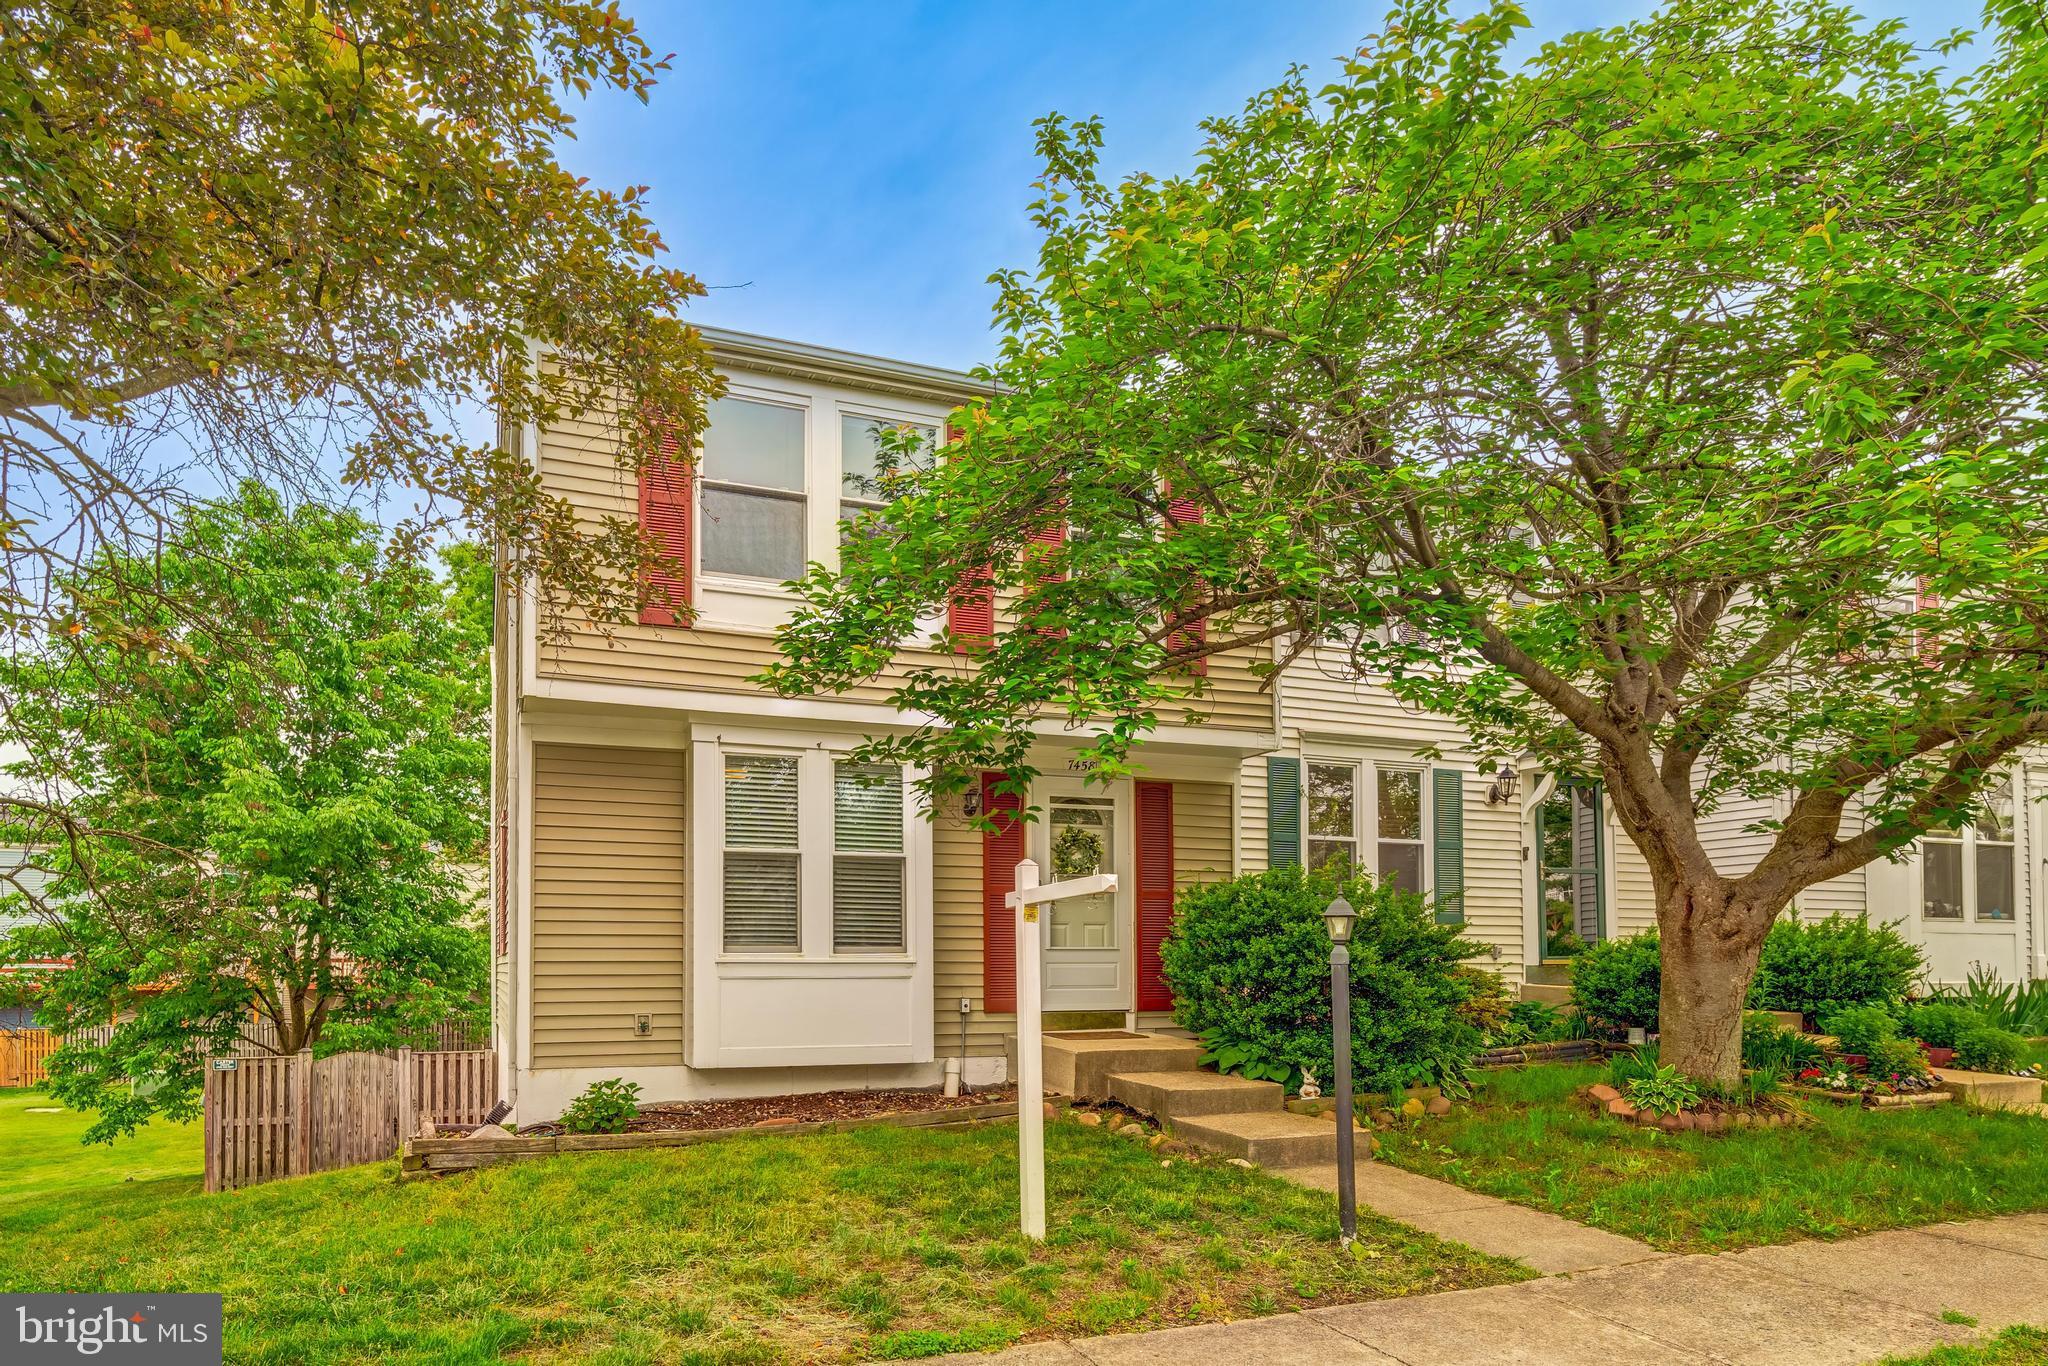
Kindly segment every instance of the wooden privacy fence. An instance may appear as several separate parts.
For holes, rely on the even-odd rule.
[[[45,1065],[47,1058],[61,1046],[63,1039],[45,1030],[27,1030],[0,1032],[0,1088],[41,1085],[46,1079]]]
[[[417,1132],[423,1115],[438,1125],[478,1125],[496,1102],[494,1054],[491,1050],[419,1053],[401,1049],[395,1054],[349,1053],[316,1060],[310,1054],[210,1059],[204,1089],[205,1189],[210,1192],[389,1158],[397,1153],[401,1139]]]

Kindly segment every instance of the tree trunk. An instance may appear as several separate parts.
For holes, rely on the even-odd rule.
[[[1659,1062],[1702,1084],[1731,1087],[1740,1080],[1742,1016],[1763,943],[1776,912],[1737,904],[1682,883],[1659,891],[1661,969]]]

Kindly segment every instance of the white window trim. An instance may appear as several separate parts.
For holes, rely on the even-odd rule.
[[[2016,933],[2025,913],[2025,871],[2022,864],[2023,828],[2027,808],[2015,773],[2002,779],[2013,802],[2013,836],[2006,841],[1993,841],[1994,846],[2011,851],[2013,875],[2013,912],[2005,918],[1985,919],[1979,915],[1977,850],[1980,838],[1974,819],[1951,838],[1924,836],[1916,846],[1915,871],[1912,908],[1916,920],[1924,929],[1936,932]],[[1931,841],[1959,845],[1963,915],[1954,919],[1926,916],[1927,844]]]
[[[839,563],[838,520],[843,499],[843,459],[840,424],[841,415],[930,427],[937,430],[942,451],[948,409],[943,405],[892,402],[860,390],[794,380],[775,382],[751,372],[726,370],[727,397],[798,409],[805,415],[804,564],[818,563],[835,572]],[[770,633],[784,622],[797,598],[775,580],[705,571],[703,561],[705,519],[702,476],[692,499],[694,580],[700,628]],[[943,628],[943,616],[919,622],[919,640]]]
[[[905,768],[905,911],[903,952],[833,952],[831,884],[834,840],[832,766],[862,743],[858,734],[705,722],[691,726],[689,848],[691,901],[688,1065],[700,1068],[870,1064],[928,1062],[933,1056],[932,828],[919,813],[913,793],[921,770]],[[724,766],[728,752],[799,755],[800,867],[800,952],[726,952],[723,945]]]
[[[1431,837],[1434,796],[1429,764],[1412,756],[1387,753],[1341,753],[1323,748],[1303,753],[1300,831],[1301,841],[1300,855],[1304,867],[1308,866],[1311,839],[1342,837],[1311,835],[1309,812],[1309,765],[1351,767],[1354,775],[1353,826],[1351,838],[1359,860],[1354,865],[1379,878],[1378,785],[1381,770],[1411,771],[1420,774],[1420,832],[1417,840],[1401,842],[1420,845],[1422,880],[1421,895],[1428,897],[1434,889],[1434,849]]]
[[[819,444],[813,405],[805,395],[731,383],[723,397],[798,411],[803,420],[802,488],[786,489],[704,477],[703,447],[699,442],[697,485],[691,500],[694,521],[692,541],[696,562],[698,588],[794,600],[779,581],[763,577],[709,570],[704,567],[705,493],[707,488],[802,502],[804,508],[802,562],[809,564],[817,543],[815,528],[816,449]]]

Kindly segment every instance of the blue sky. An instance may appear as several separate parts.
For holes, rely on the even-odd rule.
[[[569,166],[613,186],[644,182],[673,261],[712,288],[690,311],[691,320],[962,369],[992,357],[990,272],[1032,262],[1036,240],[1024,213],[1034,176],[1030,122],[1047,111],[1105,117],[1108,168],[1170,174],[1187,167],[1200,140],[1199,119],[1234,110],[1297,61],[1322,71],[1379,26],[1386,4],[1191,0],[800,4],[785,0],[691,4],[626,1],[656,52],[678,54],[648,107],[626,98],[597,98],[578,107],[579,139],[562,150]],[[1526,44],[1644,14],[1646,3],[1530,1]],[[1976,5],[1878,0],[1866,13],[1903,15],[1923,42],[1975,21]]]

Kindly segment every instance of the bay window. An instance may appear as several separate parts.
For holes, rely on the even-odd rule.
[[[2015,797],[2009,780],[1985,792],[1978,815],[1964,827],[1929,832],[1923,839],[1922,920],[1955,923],[1974,922],[2007,923],[2015,919],[2016,868],[2015,837]]]
[[[727,954],[823,954],[905,953],[907,888],[906,787],[902,769],[894,765],[856,763],[821,752],[778,754],[728,751],[723,754],[722,947]]]

